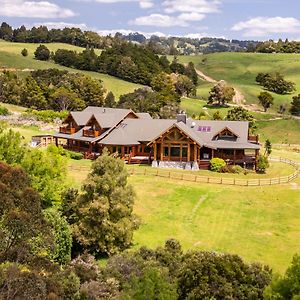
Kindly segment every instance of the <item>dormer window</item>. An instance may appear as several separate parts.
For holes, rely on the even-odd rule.
[[[236,134],[228,128],[227,127],[225,128],[215,135],[213,139],[216,140],[236,140],[238,137],[238,135]]]

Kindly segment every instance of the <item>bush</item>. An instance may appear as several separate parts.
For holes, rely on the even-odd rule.
[[[237,174],[244,173],[245,171],[241,166],[237,165],[227,165],[223,167],[222,167],[220,171],[220,173],[228,173]]]
[[[50,57],[50,50],[44,45],[39,45],[34,53],[34,55],[37,60],[48,61]]]
[[[269,167],[269,165],[268,158],[266,156],[260,155],[257,162],[257,172],[261,173],[265,173],[267,168]]]
[[[10,115],[10,114],[9,110],[5,107],[0,106],[0,114],[1,116],[5,116]]]
[[[214,158],[210,160],[210,170],[214,172],[220,172],[222,168],[226,166],[226,162],[222,159],[218,158]]]
[[[65,156],[72,159],[76,160],[80,160],[84,158],[84,155],[82,153],[70,151],[71,150],[66,150],[61,147],[59,147],[59,153],[63,156]]]
[[[28,51],[25,47],[21,52],[21,53],[23,57],[27,57],[28,55]]]

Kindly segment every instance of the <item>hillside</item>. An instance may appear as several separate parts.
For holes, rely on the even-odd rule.
[[[41,69],[54,68],[67,70],[71,72],[78,72],[86,74],[96,79],[102,80],[105,87],[108,91],[112,91],[116,97],[118,97],[123,94],[131,92],[136,88],[140,87],[140,85],[124,81],[109,75],[86,71],[81,71],[68,68],[60,66],[52,62],[47,62],[35,60],[33,54],[35,50],[39,44],[15,43],[0,41],[0,68],[16,69],[18,71],[26,71],[34,69]],[[55,51],[58,49],[65,49],[79,51],[85,50],[82,48],[65,44],[55,43],[50,44],[46,44],[50,51]],[[21,52],[25,47],[27,49],[29,54],[28,57],[22,57]],[[100,54],[101,50],[95,50],[97,54]]]
[[[280,104],[288,104],[291,102],[292,96],[300,93],[300,54],[268,54],[246,53],[215,53],[213,54],[194,56],[180,56],[179,58],[180,62],[186,63],[190,61],[194,63],[196,68],[200,70],[209,76],[217,80],[224,80],[242,92],[246,100],[246,104],[257,104],[257,95],[263,90],[260,86],[256,84],[255,79],[256,75],[260,72],[279,72],[283,74],[287,80],[295,81],[297,91],[291,95],[281,95],[273,94],[275,101],[275,105],[273,109],[276,110]],[[202,90],[201,83],[198,90],[198,96],[208,95],[207,82]]]

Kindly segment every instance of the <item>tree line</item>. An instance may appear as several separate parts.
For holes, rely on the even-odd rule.
[[[198,77],[192,62],[185,66],[179,63],[175,56],[174,60],[170,63],[165,55],[160,57],[154,53],[152,49],[147,46],[140,46],[125,42],[115,44],[110,48],[102,51],[100,55],[96,55],[93,49],[87,49],[79,53],[75,51],[63,49],[59,49],[53,54],[52,58],[55,63],[68,67],[82,70],[93,71],[108,74],[120,78],[124,80],[149,86],[154,75],[164,72],[169,74],[172,73],[176,73],[188,76],[196,86],[198,81]],[[39,55],[41,51],[45,51],[44,47],[40,51],[36,51],[35,55],[37,59],[47,60]]]
[[[247,49],[251,52],[268,53],[300,53],[300,42],[296,41],[289,41],[287,38],[284,42],[282,39],[280,39],[276,42],[272,40],[267,41],[258,43],[255,47]]]
[[[44,110],[49,109],[57,111],[70,110],[79,110],[84,108],[89,105],[102,106],[105,99],[105,90],[100,80],[96,80],[86,75],[53,69],[39,70],[33,71],[25,78],[19,77],[16,73],[10,72],[4,72],[0,77],[0,101],[4,103],[8,103],[40,110]]]
[[[40,150],[28,150],[17,132],[2,130],[0,134],[0,208],[0,289],[1,299],[147,299],[151,300],[160,299],[275,299],[291,299],[293,295],[300,295],[299,276],[300,261],[299,256],[295,256],[291,266],[283,277],[273,276],[270,268],[257,263],[249,264],[236,255],[192,250],[183,253],[180,243],[173,239],[167,240],[164,246],[153,249],[142,247],[129,253],[125,250],[132,246],[133,231],[139,227],[140,221],[133,213],[135,194],[128,181],[128,176],[124,162],[109,155],[106,151],[93,163],[90,173],[79,190],[64,185],[66,162],[63,156],[63,149],[52,146],[47,150],[47,154]],[[107,258],[106,266],[99,266],[99,258]],[[11,150],[5,150],[10,144]],[[59,183],[61,188],[57,189]]]
[[[79,28],[50,29],[45,26],[33,27],[30,29],[28,29],[23,25],[18,28],[14,29],[7,22],[3,22],[0,27],[0,39],[7,41],[13,42],[32,43],[51,43],[56,42],[69,44],[82,47],[92,47],[101,49],[109,47],[114,43],[114,38],[110,36],[100,36],[98,33],[90,31],[83,31]]]

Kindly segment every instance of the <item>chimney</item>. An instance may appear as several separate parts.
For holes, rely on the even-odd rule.
[[[185,114],[177,114],[177,122],[182,122],[186,124],[187,120],[187,115]]]

